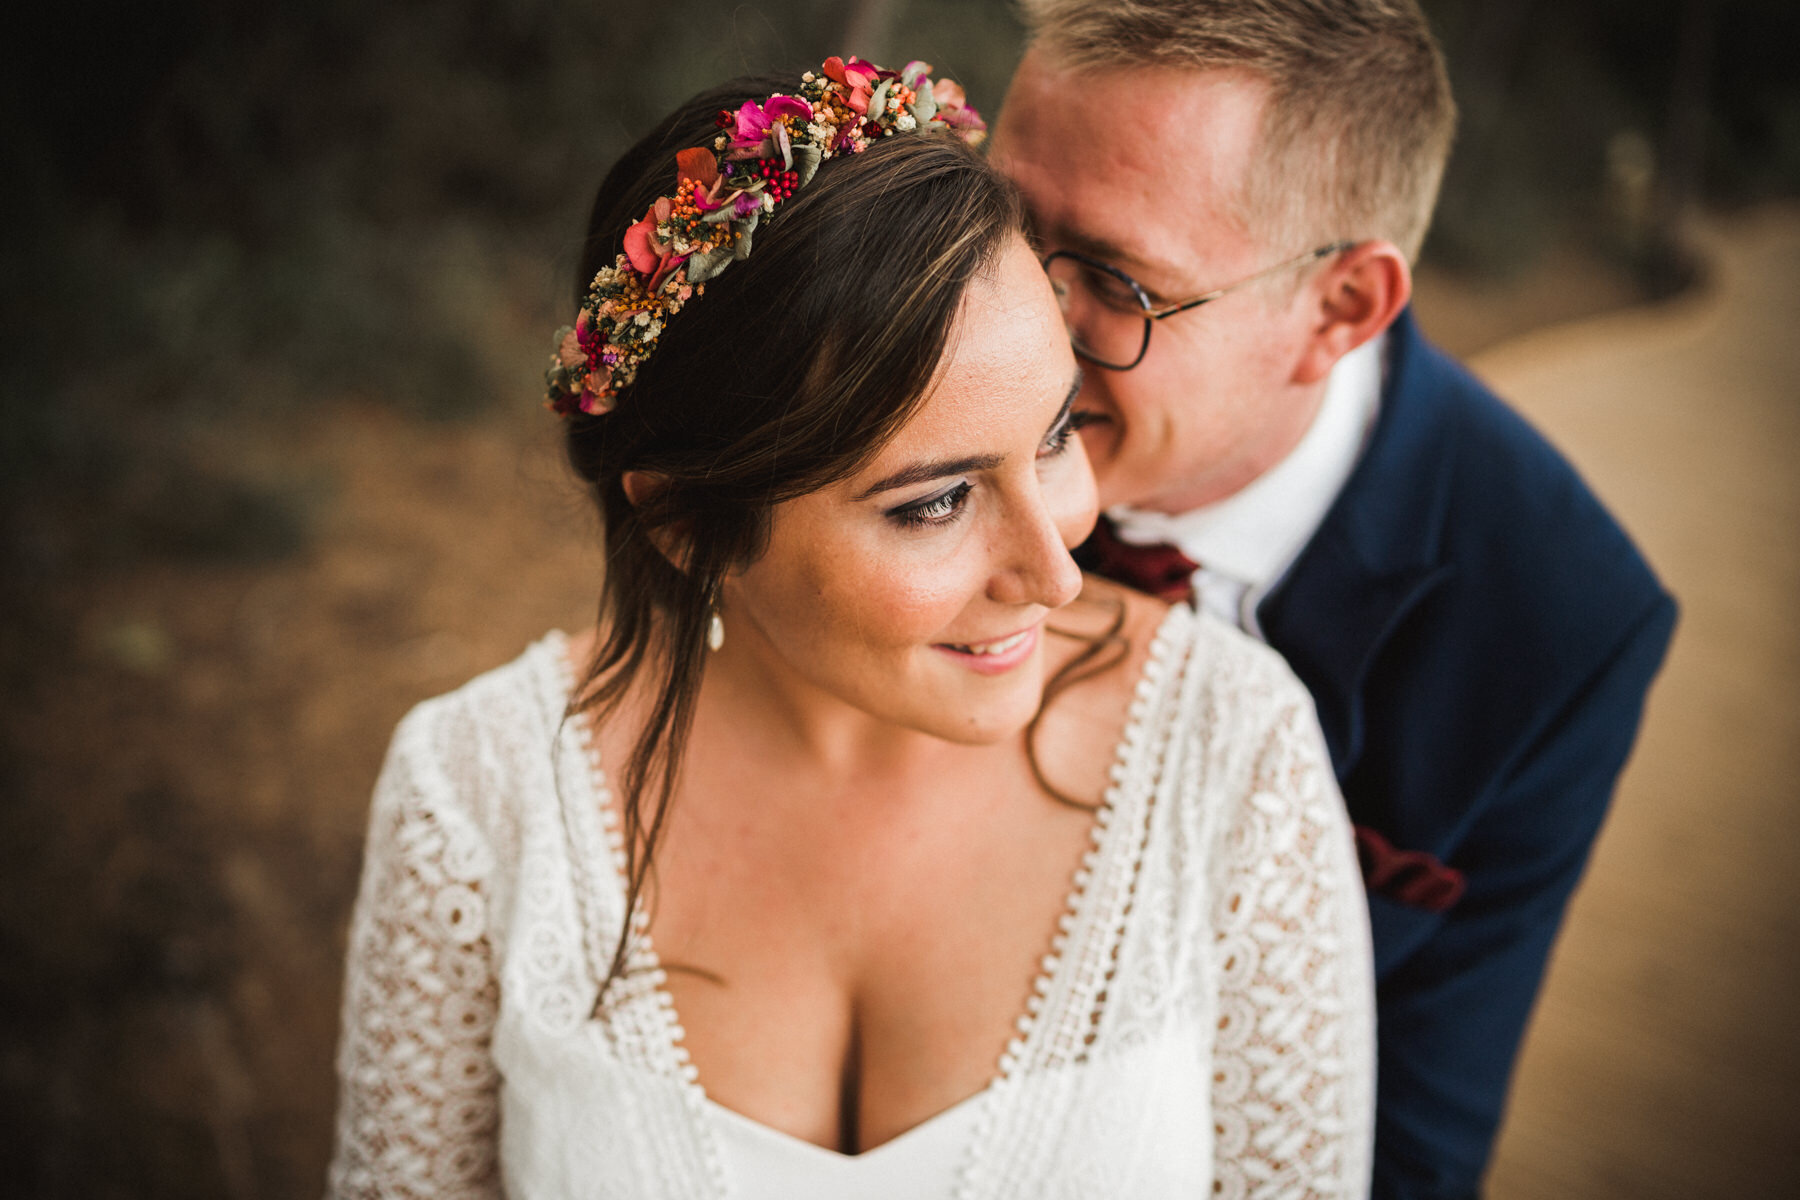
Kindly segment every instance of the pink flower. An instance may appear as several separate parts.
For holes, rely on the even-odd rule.
[[[746,201],[751,208],[756,205],[756,197],[747,195],[742,189],[727,189],[721,181],[714,185],[710,193],[697,191],[694,195],[694,201],[701,212],[712,212],[724,207],[728,204],[733,204],[736,215],[743,216],[749,211]]]
[[[853,111],[866,116],[873,85],[881,73],[874,65],[854,56],[846,62],[837,55],[826,59],[822,67],[823,73],[831,80],[849,89],[850,94],[846,102]]]
[[[934,119],[943,123],[960,132],[965,140],[976,143],[985,135],[987,126],[977,111],[969,105],[963,88],[952,79],[939,79],[932,84],[932,96],[938,106]]]
[[[577,398],[577,404],[581,411],[590,415],[599,415],[612,411],[617,399],[610,389],[611,369],[601,365],[592,370],[584,381],[582,391]]]
[[[577,330],[571,329],[564,337],[558,349],[558,360],[564,368],[573,368],[586,363],[587,353],[582,343],[581,337]],[[582,315],[585,317],[585,309]]]
[[[793,117],[804,123],[811,120],[813,110],[807,102],[797,97],[775,94],[759,106],[754,101],[746,101],[737,113],[730,157],[735,160],[752,157],[770,157],[776,149],[771,130],[782,117]]]
[[[940,107],[965,107],[967,103],[966,93],[959,83],[947,78],[935,80],[932,85],[933,98]]]

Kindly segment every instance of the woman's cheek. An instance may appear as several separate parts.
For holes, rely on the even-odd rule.
[[[865,642],[904,646],[939,641],[970,601],[971,589],[961,555],[918,555],[889,547],[863,562],[851,589],[841,597],[843,603],[853,607]]]
[[[966,590],[950,569],[912,570],[890,568],[886,576],[864,594],[864,613],[874,640],[908,644],[937,641],[950,627],[967,603]]]

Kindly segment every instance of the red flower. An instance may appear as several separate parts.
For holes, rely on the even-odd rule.
[[[624,251],[634,269],[641,275],[648,276],[654,273],[659,265],[660,256],[654,248],[656,222],[653,208],[638,222],[626,230],[623,241]]]
[[[654,292],[672,270],[685,261],[686,255],[674,255],[672,245],[656,238],[656,226],[661,221],[667,221],[673,212],[672,200],[666,197],[658,199],[641,220],[630,227],[623,238],[623,248],[634,270],[647,277],[646,290]]]

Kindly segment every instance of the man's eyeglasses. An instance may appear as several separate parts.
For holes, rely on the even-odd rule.
[[[1237,289],[1277,273],[1346,250],[1356,243],[1340,240],[1279,263],[1236,282],[1189,299],[1161,305],[1154,304],[1145,289],[1122,270],[1076,251],[1059,250],[1043,258],[1043,266],[1052,282],[1078,354],[1101,367],[1121,371],[1135,368],[1146,355],[1153,322],[1216,300]]]

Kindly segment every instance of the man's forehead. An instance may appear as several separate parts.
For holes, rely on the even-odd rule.
[[[1067,220],[1057,220],[1040,223],[1034,213],[1031,218],[1033,239],[1040,247],[1072,250],[1118,267],[1130,274],[1147,278],[1181,274],[1187,257],[1159,249],[1147,238],[1140,238],[1134,225],[1129,221],[1111,222],[1105,228],[1089,229]]]
[[[1196,253],[1243,229],[1239,211],[1260,134],[1267,82],[1245,72],[1152,67],[1075,70],[1059,67],[1034,47],[1022,62],[995,130],[994,160],[1021,184],[1038,243],[1087,253],[1132,273],[1181,281],[1192,272]]]

